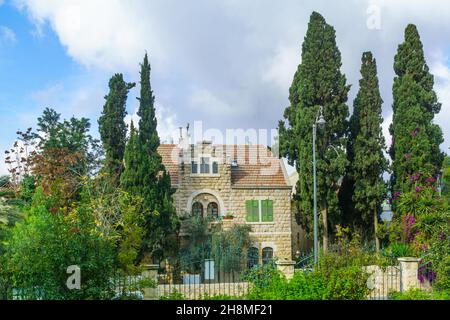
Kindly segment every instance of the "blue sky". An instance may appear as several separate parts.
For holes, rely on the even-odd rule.
[[[316,9],[336,28],[338,45],[342,53],[343,64],[342,69],[352,87],[349,99],[350,108],[357,89],[362,51],[371,50],[377,59],[383,99],[384,130],[388,141],[387,129],[392,117],[392,101],[393,57],[408,22],[417,24],[422,37],[429,66],[435,76],[437,93],[444,107],[436,120],[444,129],[445,137],[450,137],[450,89],[450,65],[448,57],[450,52],[450,3],[445,0],[396,0],[347,0],[327,1],[287,0],[281,1],[259,0],[196,0],[185,2],[170,0],[0,0],[0,150],[5,150],[13,143],[16,130],[36,126],[36,119],[45,107],[53,107],[65,117],[83,116],[91,119],[93,135],[97,134],[97,120],[102,108],[109,78],[116,72],[123,72],[126,80],[137,82],[140,62],[145,52],[149,53],[152,66],[152,83],[157,103],[160,135],[163,141],[177,135],[178,127],[202,119],[205,128],[227,129],[240,128],[272,129],[276,127],[288,102],[288,90],[300,58],[300,48],[311,12]],[[137,88],[131,91],[127,108],[130,115],[135,117]],[[6,172],[2,152],[0,158],[0,175]],[[448,150],[450,143],[446,140],[442,150]]]

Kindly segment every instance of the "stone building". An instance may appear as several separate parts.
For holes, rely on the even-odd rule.
[[[174,197],[174,202],[179,216],[199,215],[222,221],[224,229],[234,224],[251,224],[251,237],[253,245],[249,252],[261,262],[265,262],[272,258],[280,260],[293,260],[297,250],[301,249],[304,243],[303,233],[300,234],[291,210],[291,196],[292,190],[283,161],[272,154],[268,147],[261,145],[216,145],[209,142],[191,144],[182,141],[178,144],[162,144],[158,149],[166,168],[170,173],[172,185],[176,190]]]

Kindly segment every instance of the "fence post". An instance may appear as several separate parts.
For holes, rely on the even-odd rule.
[[[400,291],[403,292],[415,288],[419,288],[418,283],[418,271],[420,259],[416,258],[408,257],[398,258],[400,265]]]
[[[294,274],[295,261],[286,260],[282,260],[280,261],[276,261],[277,269],[286,276],[287,279],[293,279],[291,278],[295,275]]]
[[[143,267],[142,265],[143,269],[142,275],[144,278],[153,280],[155,282],[156,286],[155,288],[143,288],[144,290],[144,300],[155,300],[159,299],[157,278],[159,266],[158,264],[144,264]]]

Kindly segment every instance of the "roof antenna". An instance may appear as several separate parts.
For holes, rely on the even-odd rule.
[[[184,128],[180,127],[179,126],[180,134],[180,139],[182,139],[182,129]]]
[[[188,122],[186,127],[187,133],[188,136],[189,134],[189,129],[190,125]]]

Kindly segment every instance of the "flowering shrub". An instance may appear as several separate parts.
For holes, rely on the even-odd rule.
[[[436,186],[437,178],[432,176],[427,176],[420,172],[411,176],[409,180],[411,191],[393,194],[392,201],[395,210],[394,219],[390,226],[390,231],[394,231],[390,236],[391,240],[394,238],[410,248],[412,254],[418,257],[427,256],[425,262],[430,260],[430,263],[424,266],[419,271],[419,280],[422,282],[428,281],[433,284],[433,287],[442,290],[450,290],[450,216],[449,207],[446,199],[440,196],[439,191]]]
[[[428,262],[420,267],[418,271],[418,278],[419,280],[422,284],[426,282],[424,281],[428,281],[431,285],[432,284],[436,277],[436,273],[433,271],[432,266],[432,262]]]

